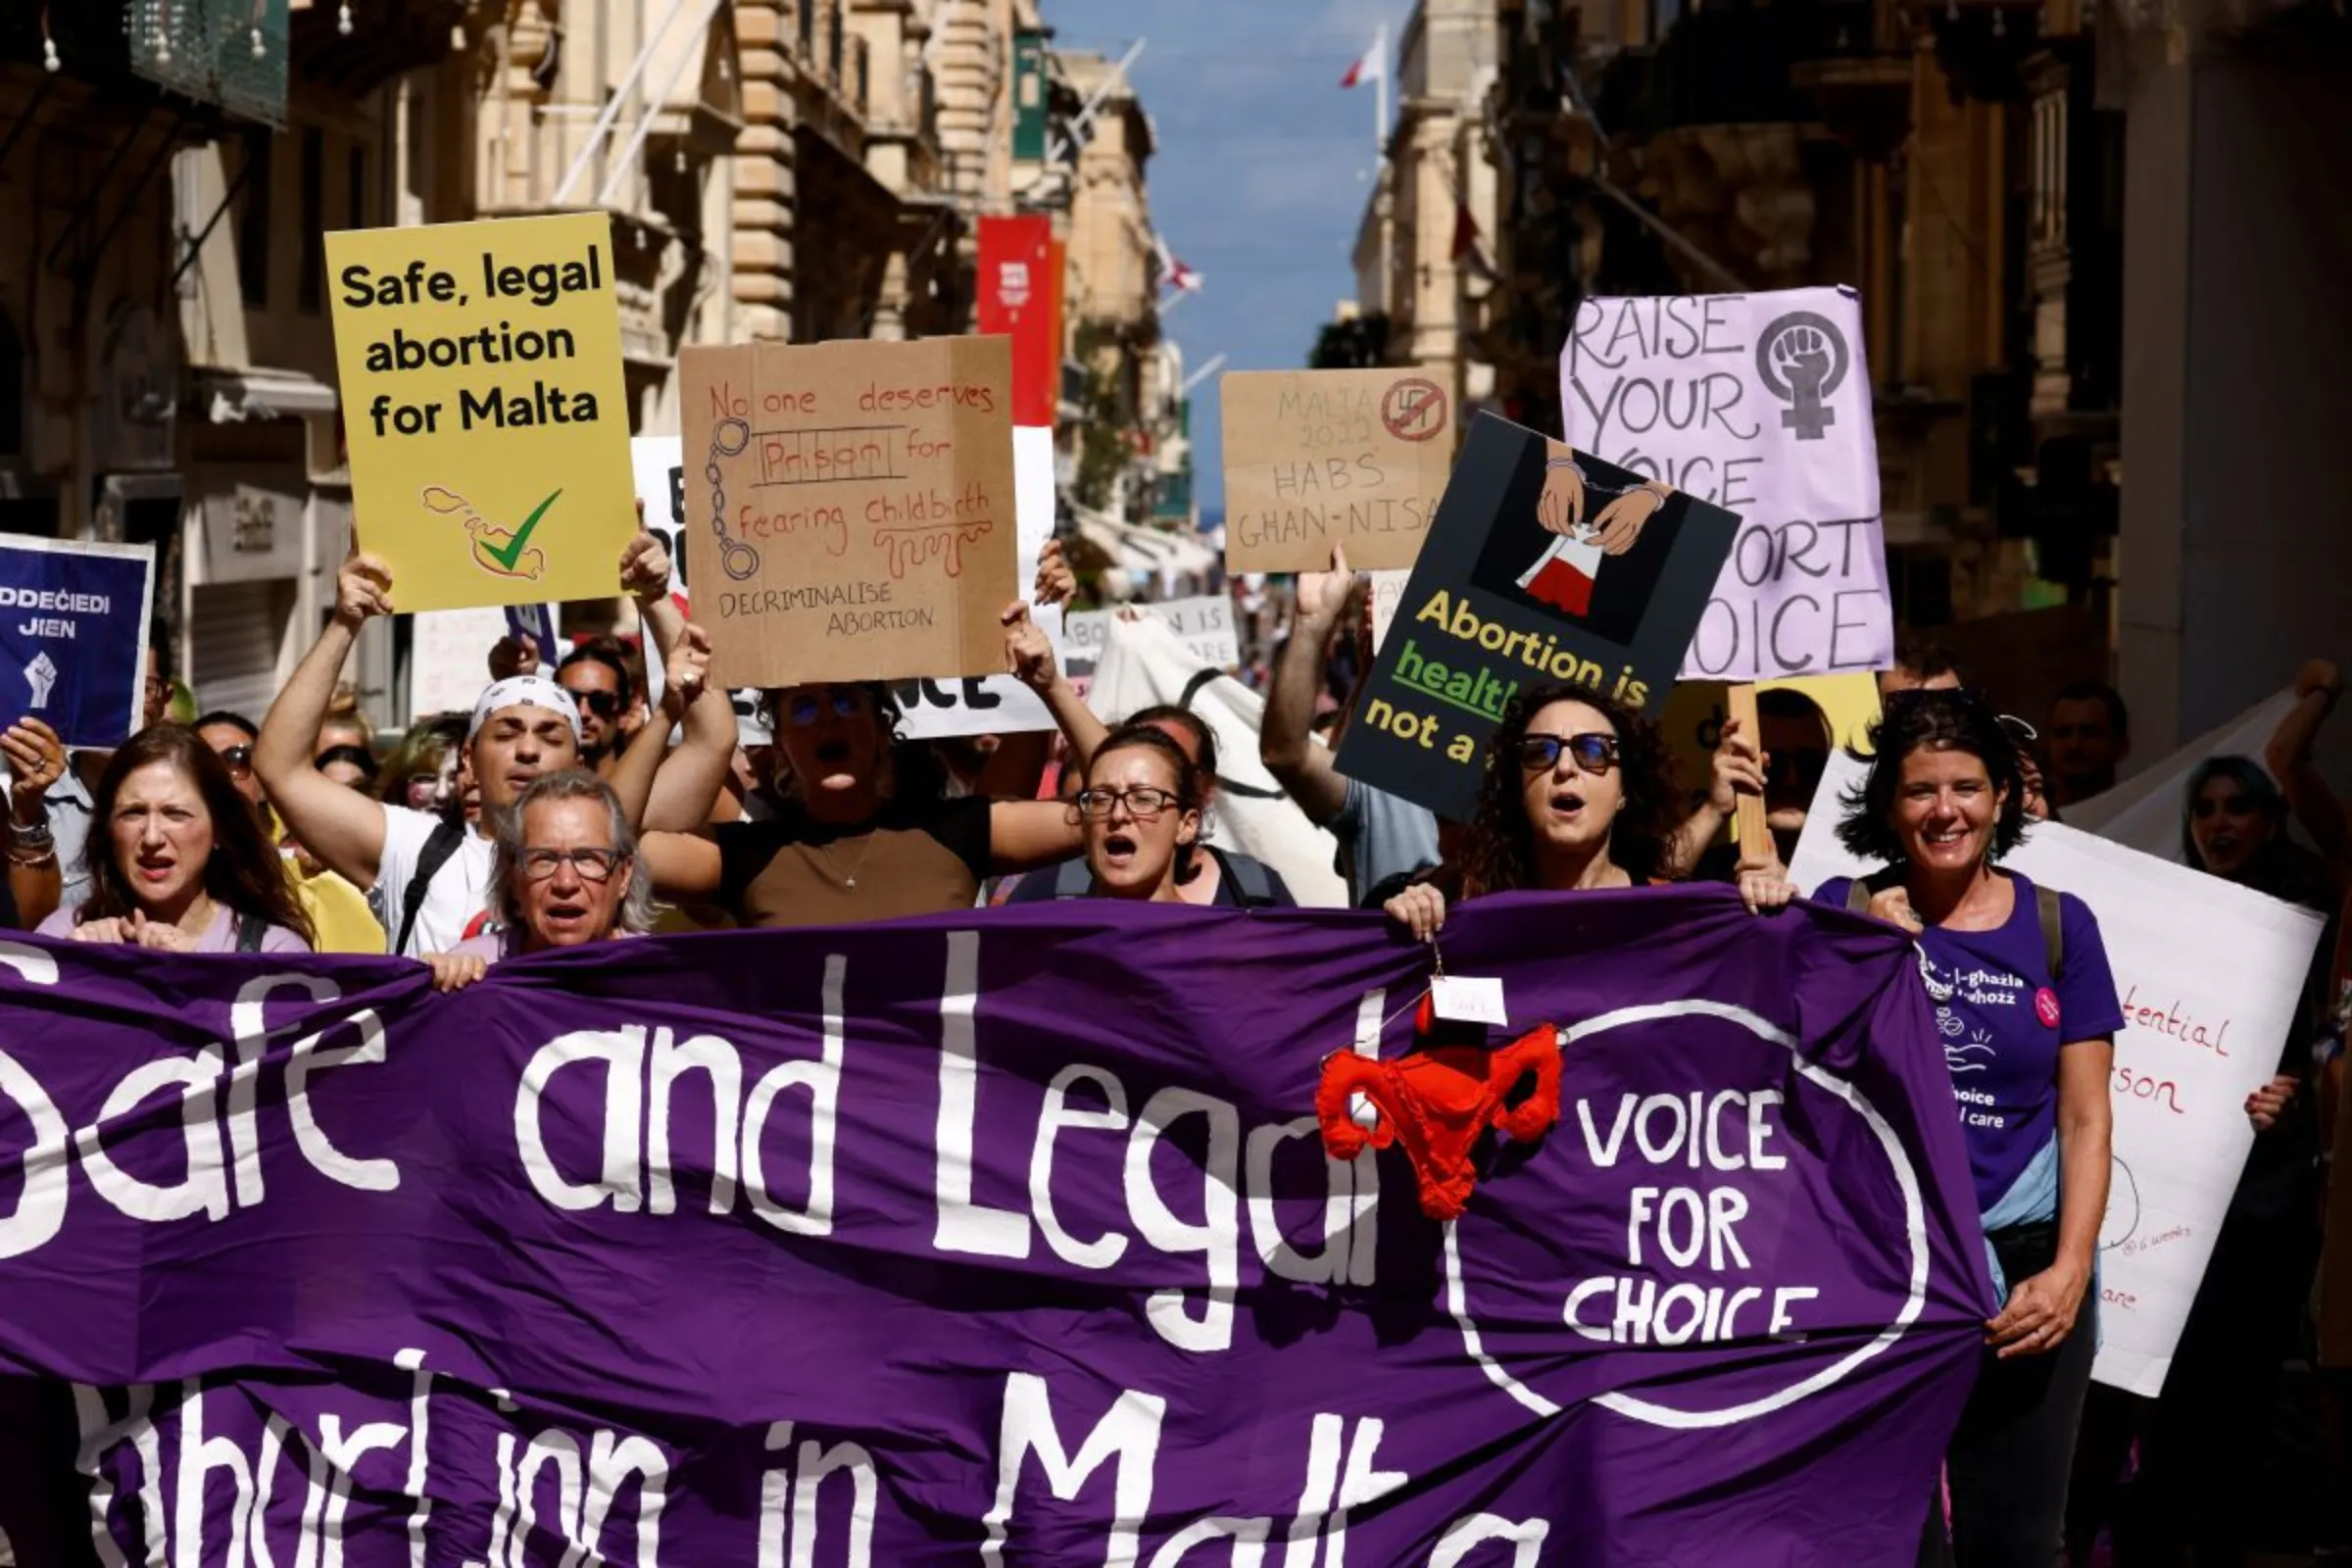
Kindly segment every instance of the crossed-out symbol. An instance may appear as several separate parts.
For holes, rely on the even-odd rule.
[[[1444,389],[1428,378],[1415,377],[1397,381],[1384,395],[1382,410],[1383,424],[1390,434],[1400,439],[1418,442],[1432,439],[1445,427],[1447,403]]]

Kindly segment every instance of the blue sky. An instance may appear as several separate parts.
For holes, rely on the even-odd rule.
[[[1130,75],[1157,132],[1157,150],[1147,173],[1154,220],[1174,255],[1202,275],[1203,287],[1168,316],[1165,324],[1193,369],[1225,352],[1229,370],[1301,366],[1320,326],[1354,290],[1351,253],[1374,161],[1375,89],[1342,90],[1337,83],[1385,20],[1390,26],[1391,56],[1410,0],[1174,0],[1161,7],[1131,0],[1043,0],[1058,47],[1098,50],[1115,60],[1140,35],[1150,41]],[[1223,493],[1218,399],[1213,375],[1196,390],[1193,411],[1197,493],[1204,512],[1221,509]]]

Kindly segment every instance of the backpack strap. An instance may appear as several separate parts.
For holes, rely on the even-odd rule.
[[[2037,916],[2041,927],[2047,967],[2054,988],[2062,979],[2064,970],[2064,939],[2062,909],[2059,891],[2036,883],[2035,888]]]
[[[1081,899],[1091,895],[1093,888],[1093,875],[1086,858],[1080,857],[1060,862],[1055,869],[1053,897],[1056,900]]]
[[[1270,906],[1273,901],[1272,885],[1265,866],[1254,858],[1245,855],[1228,855],[1212,848],[1222,874],[1232,879],[1240,894],[1241,903],[1246,906],[1261,907]]]
[[[235,932],[236,937],[235,951],[240,954],[259,954],[270,923],[263,917],[250,914],[241,914],[236,917]]]
[[[444,816],[437,822],[420,850],[414,872],[404,892],[402,915],[396,938],[389,951],[394,956],[405,954],[417,919],[421,903],[433,879],[456,854],[468,830],[462,815]]]

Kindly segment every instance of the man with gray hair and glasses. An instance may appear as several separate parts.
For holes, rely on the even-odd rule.
[[[581,768],[568,768],[535,779],[498,819],[487,902],[498,928],[466,939],[448,952],[426,956],[437,991],[456,991],[482,979],[490,964],[507,957],[643,934],[651,926],[651,884],[640,863],[637,841],[619,797],[610,784]]]

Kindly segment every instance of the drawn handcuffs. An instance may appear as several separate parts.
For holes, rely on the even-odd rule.
[[[748,580],[759,570],[760,554],[752,545],[729,536],[724,519],[725,499],[721,479],[720,458],[736,458],[748,450],[752,434],[748,421],[736,416],[720,419],[714,427],[705,474],[711,487],[711,527],[722,552],[720,565],[724,574],[736,581]]]

